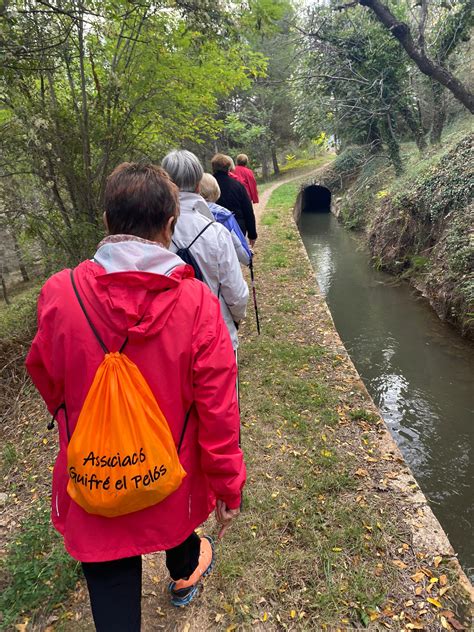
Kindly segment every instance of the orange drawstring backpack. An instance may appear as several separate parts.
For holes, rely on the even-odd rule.
[[[78,301],[91,329],[105,354],[86,397],[67,451],[67,463],[69,478],[67,489],[69,496],[88,513],[109,517],[114,517],[134,512],[159,503],[177,489],[186,475],[178,456],[189,416],[188,411],[177,450],[168,423],[149,386],[136,364],[123,353],[128,341],[127,337],[118,352],[109,352],[88,315],[71,271],[71,282]]]

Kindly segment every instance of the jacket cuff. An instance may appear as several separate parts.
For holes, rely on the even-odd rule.
[[[230,495],[220,498],[226,505],[227,509],[236,509],[240,507],[241,503],[241,491],[237,494]]]

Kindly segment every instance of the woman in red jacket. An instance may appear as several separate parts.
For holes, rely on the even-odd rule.
[[[256,179],[252,170],[248,166],[248,156],[244,154],[239,154],[236,158],[237,165],[234,169],[232,173],[233,176],[244,185],[250,198],[253,203],[258,203],[259,201]]]
[[[122,163],[108,178],[105,197],[105,220],[109,233],[91,260],[82,261],[73,274],[86,313],[109,350],[117,350],[128,336],[126,355],[139,367],[165,416],[177,446],[182,435],[186,414],[190,411],[178,457],[187,473],[179,488],[157,505],[129,514],[111,518],[88,513],[68,496],[67,445],[103,354],[72,288],[69,269],[51,276],[42,289],[38,304],[38,330],[27,358],[27,367],[50,412],[56,415],[59,431],[59,450],[53,473],[52,522],[63,536],[66,550],[82,564],[88,585],[96,629],[102,632],[135,632],[140,630],[141,554],[166,550],[166,563],[171,576],[171,600],[174,605],[187,605],[197,593],[199,578],[212,570],[214,552],[210,537],[199,538],[194,531],[214,510],[222,533],[239,511],[246,470],[239,444],[239,414],[235,388],[236,368],[231,341],[216,298],[204,284],[194,278],[193,270],[168,249],[178,213],[178,191],[165,172],[156,166]]]

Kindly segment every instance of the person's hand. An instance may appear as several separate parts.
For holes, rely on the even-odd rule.
[[[256,240],[257,239],[249,239],[249,244],[251,248],[254,248]]]
[[[240,508],[232,509],[227,509],[225,502],[221,500],[217,500],[215,511],[215,516],[216,520],[221,526],[220,531],[219,529],[218,539],[222,539],[233,520],[240,512]]]

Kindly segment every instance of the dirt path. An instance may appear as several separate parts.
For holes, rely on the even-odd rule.
[[[260,223],[261,217],[274,190],[283,185],[297,180],[302,179],[311,175],[315,175],[322,170],[326,168],[327,164],[317,168],[317,169],[289,177],[276,181],[273,185],[266,189],[260,197],[259,203],[254,205],[254,209],[257,225]]]
[[[143,632],[152,632],[159,630],[182,632],[207,632],[210,628],[210,621],[215,621],[215,615],[211,610],[210,601],[205,598],[198,599],[186,609],[176,610],[170,606],[167,586],[169,581],[163,552],[144,556],[143,561],[143,588],[142,611],[142,626]],[[68,632],[92,632],[94,628],[89,607],[87,593],[85,586],[81,586],[81,590],[73,596],[72,603],[66,605],[66,609],[70,612],[71,618],[68,623]],[[258,226],[273,191],[282,185],[315,174],[325,167],[323,167],[276,181],[261,195],[259,204],[254,206],[256,218]],[[215,591],[218,578],[216,572],[205,583],[205,592]],[[217,531],[213,516],[204,527],[207,532],[213,534]],[[223,629],[217,620],[211,629]],[[57,628],[59,632],[63,629],[60,624]]]

